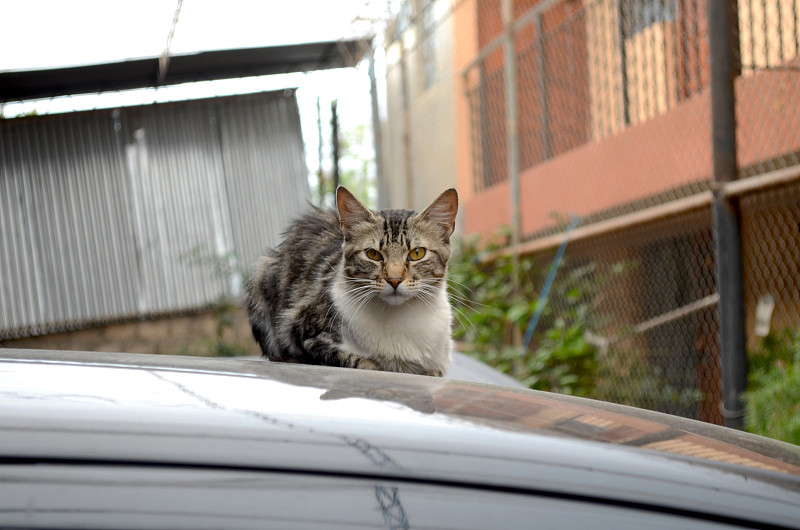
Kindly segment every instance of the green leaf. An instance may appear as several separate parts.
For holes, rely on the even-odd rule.
[[[506,317],[507,321],[515,323],[522,321],[524,317],[528,314],[529,309],[528,305],[521,303],[517,303],[509,308],[506,312]]]

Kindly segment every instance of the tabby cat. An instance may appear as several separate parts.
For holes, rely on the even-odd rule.
[[[457,191],[449,188],[421,213],[407,210],[370,211],[342,186],[336,192],[338,212],[315,209],[298,220],[289,228],[282,243],[261,259],[246,289],[247,305],[252,332],[269,360],[442,376],[450,364],[452,315],[447,293],[447,265],[450,255],[450,237],[454,229],[458,203]]]

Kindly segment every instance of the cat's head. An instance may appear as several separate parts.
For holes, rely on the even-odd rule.
[[[458,204],[458,196],[455,189],[447,189],[421,213],[408,210],[385,210],[374,212],[368,209],[343,187],[337,189],[337,207],[344,238],[343,244],[344,274],[353,295],[377,296],[388,304],[399,305],[413,298],[433,297],[434,291],[443,287],[446,280],[447,265],[450,255],[450,237],[454,230]]]

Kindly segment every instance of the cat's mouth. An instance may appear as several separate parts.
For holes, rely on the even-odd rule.
[[[411,298],[411,293],[410,293],[401,287],[396,289],[389,287],[381,292],[380,297],[383,301],[390,305],[398,305],[402,304]]]

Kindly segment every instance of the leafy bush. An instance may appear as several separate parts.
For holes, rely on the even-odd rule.
[[[510,256],[501,256],[489,263],[482,262],[485,256],[502,248],[506,239],[501,234],[484,245],[478,236],[456,242],[456,250],[449,266],[451,294],[455,302],[457,322],[455,334],[456,338],[477,346],[490,346],[496,349],[513,342],[515,333],[521,338],[520,328],[526,324],[528,315],[535,309],[535,301],[538,294],[533,290],[531,278],[538,275],[530,260],[522,260],[517,270]],[[519,289],[514,289],[515,283],[519,285]]]
[[[683,410],[695,409],[697,405],[705,399],[705,395],[699,388],[677,388],[667,383],[667,378],[660,367],[653,363],[644,351],[635,347],[618,344],[613,346],[602,356],[598,359],[598,368],[594,398],[606,401],[652,410],[676,414]]]
[[[515,263],[513,257],[499,255],[490,261],[482,260],[486,255],[495,253],[506,244],[507,234],[502,234],[484,243],[478,238],[464,239],[457,244],[457,250],[450,266],[451,292],[457,315],[455,338],[463,342],[467,351],[483,361],[513,376],[531,388],[584,396],[591,395],[593,387],[596,347],[585,339],[589,327],[596,290],[600,285],[594,264],[570,269],[564,263],[550,294],[550,299],[560,301],[558,305],[567,308],[556,315],[552,312],[552,304],[548,303],[543,310],[539,325],[544,332],[537,335],[537,348],[532,351],[524,351],[520,345],[529,320],[536,310],[543,279],[542,269],[530,256],[523,256]]]
[[[748,391],[744,394],[747,403],[745,425],[748,431],[772,438],[800,445],[800,329],[787,329],[765,336],[756,348],[749,353],[749,372]]]
[[[497,253],[507,245],[507,234],[503,233],[485,243],[475,237],[459,241],[450,267],[451,291],[457,314],[455,337],[462,342],[462,348],[482,361],[514,377],[530,388],[589,397],[667,412],[693,408],[705,398],[698,388],[678,388],[671,386],[659,367],[636,342],[629,329],[615,329],[612,343],[600,335],[610,324],[602,318],[598,305],[613,281],[619,280],[636,266],[636,262],[620,261],[603,267],[593,262],[578,265],[565,258],[562,262],[539,321],[531,350],[520,346],[527,323],[536,310],[548,262],[538,262],[529,256],[521,256],[517,267],[512,257]]]
[[[243,356],[248,354],[248,348],[232,336],[236,324],[237,312],[237,305],[233,298],[225,295],[219,297],[217,301],[209,304],[208,308],[213,314],[216,322],[214,338],[207,337],[200,341],[203,345],[198,349],[196,345],[186,345],[176,353],[186,355],[190,354],[221,357]],[[181,255],[181,261],[210,272],[211,276],[229,281],[231,277],[239,277],[243,283],[247,281],[248,275],[248,270],[238,265],[233,252],[229,252],[219,256],[203,244],[195,246],[188,252]]]

